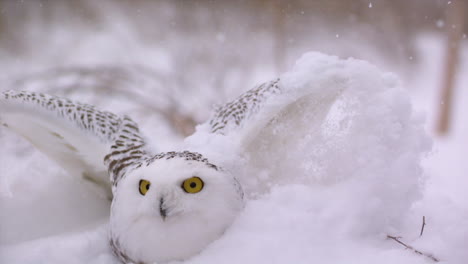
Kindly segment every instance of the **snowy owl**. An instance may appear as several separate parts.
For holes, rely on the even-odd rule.
[[[345,69],[346,61],[313,52],[302,58],[293,69],[278,78],[255,87],[214,111],[211,119],[197,127],[197,131],[186,139],[183,149],[166,152],[159,152],[150,148],[135,122],[131,118],[99,110],[93,106],[41,93],[10,91],[3,92],[0,97],[0,120],[2,124],[21,135],[72,174],[113,191],[110,220],[110,245],[116,256],[124,263],[152,263],[186,259],[200,252],[209,244],[221,236],[233,222],[244,206],[244,192],[238,177],[249,172],[244,169],[247,163],[265,162],[265,155],[255,155],[255,142],[267,140],[273,152],[276,145],[288,139],[271,131],[271,124],[285,123],[289,126],[299,123],[309,123],[312,128],[316,120],[325,118],[332,104],[346,87],[346,74],[328,71],[329,67]],[[288,127],[295,136],[294,127]],[[312,115],[316,119],[304,120]]]

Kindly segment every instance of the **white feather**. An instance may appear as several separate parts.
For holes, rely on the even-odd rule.
[[[116,133],[112,133],[110,128],[114,124],[112,131],[117,131],[121,120],[115,115],[97,110],[92,106],[72,102],[68,100],[47,95],[27,92],[8,91],[0,94],[0,122],[5,126],[21,135],[41,151],[55,161],[72,175],[91,181],[110,191],[110,183],[107,168],[104,163],[104,158],[109,152]],[[110,118],[102,122],[90,124],[97,115]],[[109,127],[102,129],[99,125],[104,123]]]

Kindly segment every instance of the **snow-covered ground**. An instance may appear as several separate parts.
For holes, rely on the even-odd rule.
[[[452,132],[446,139],[439,139],[432,134],[443,50],[441,39],[433,37],[422,37],[419,49],[422,55],[419,68],[403,81],[402,86],[408,89],[416,110],[415,119],[410,119],[405,97],[399,93],[378,93],[381,104],[372,101],[369,107],[356,108],[362,119],[352,119],[361,124],[361,135],[349,133],[334,152],[314,154],[329,159],[321,161],[327,169],[324,175],[335,181],[288,182],[269,182],[273,187],[267,192],[249,200],[244,211],[225,234],[202,252],[183,263],[433,263],[430,258],[416,254],[385,236],[390,235],[401,237],[402,241],[427,254],[431,254],[444,263],[468,263],[468,178],[465,173],[468,169],[466,141],[468,133],[467,106],[468,92],[464,87],[468,82],[468,47],[463,49],[458,81]],[[2,127],[0,136],[0,263],[118,263],[111,253],[107,241],[107,222],[109,202],[78,181],[72,178],[46,157],[32,148],[25,140]],[[416,126],[426,112],[426,130],[433,140],[432,147],[423,133],[407,126]],[[342,179],[343,171],[339,169],[360,168],[363,172],[350,180]],[[157,131],[159,124],[137,116],[146,131]],[[367,161],[373,156],[374,164],[360,165],[360,156]],[[427,224],[421,237],[420,233],[423,215]],[[418,170],[417,159],[420,153],[422,170]],[[359,79],[363,84],[376,76],[371,74],[368,79]],[[116,106],[109,105],[111,110],[124,111]],[[400,131],[392,118],[401,123]],[[357,68],[356,74],[363,74]],[[399,131],[415,133],[410,135]],[[414,161],[413,167],[407,161]],[[170,142],[176,144],[177,138]]]

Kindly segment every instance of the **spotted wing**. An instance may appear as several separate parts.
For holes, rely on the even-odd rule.
[[[301,82],[296,81],[301,76],[295,72],[283,74],[283,77],[259,85],[241,95],[236,99],[217,109],[211,119],[197,130],[224,136],[231,141],[238,142],[241,152],[256,144],[251,144],[262,140],[265,146],[278,141],[284,141],[293,136],[304,137],[310,131],[321,125],[329,112],[331,107],[344,90],[343,81],[335,76],[304,74],[309,78]],[[296,133],[298,127],[305,128],[302,134]],[[281,136],[277,131],[285,132]]]
[[[139,132],[138,126],[129,117],[121,117],[109,112],[101,111],[90,105],[74,102],[70,100],[45,94],[29,92],[8,91],[0,94],[0,122],[5,126],[16,132],[28,140],[36,147],[55,161],[70,173],[108,187],[122,174],[123,168],[119,164],[123,163],[128,165],[130,161],[134,161],[146,155],[145,142]],[[111,178],[109,182],[109,171]]]
[[[241,95],[236,99],[224,105],[216,110],[215,113],[209,123],[211,133],[226,135],[245,126],[245,123],[257,113],[261,110],[262,106],[264,106],[270,97],[278,94],[282,91],[279,86],[279,79],[259,85]]]

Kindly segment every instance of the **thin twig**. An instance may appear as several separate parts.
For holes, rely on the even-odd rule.
[[[423,220],[420,234],[420,237],[423,235],[425,224],[426,226],[425,217],[426,216],[423,216]]]
[[[439,262],[439,259],[438,259],[431,254],[424,253],[418,250],[417,250],[411,246],[404,243],[400,240],[399,241],[399,237],[398,237],[387,235],[387,238],[391,239],[402,245],[407,249],[409,249],[413,251],[415,253],[419,255],[425,256],[425,257],[429,258],[435,262]]]

